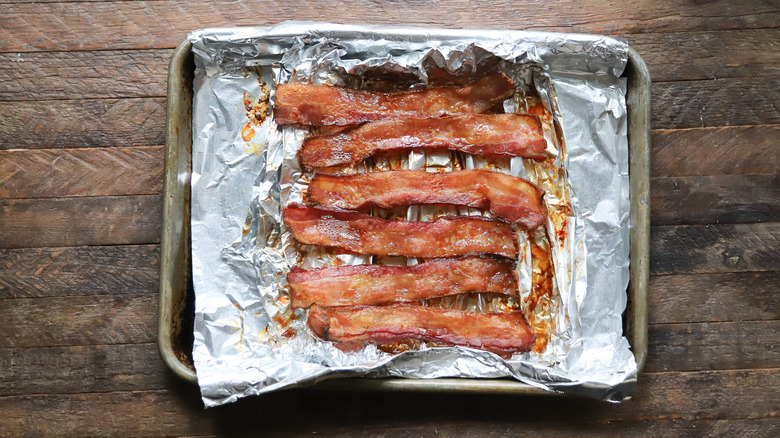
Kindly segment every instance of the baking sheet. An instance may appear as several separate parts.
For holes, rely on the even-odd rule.
[[[271,28],[214,29],[195,32],[189,36],[196,56],[195,97],[193,111],[193,170],[192,185],[193,273],[196,295],[195,363],[206,406],[228,402],[243,396],[336,376],[353,375],[428,377],[457,376],[486,377],[510,376],[536,387],[588,394],[592,397],[619,400],[631,395],[637,367],[621,330],[628,270],[628,199],[625,82],[619,78],[626,61],[627,45],[611,39],[589,36],[519,32],[441,31],[358,27],[305,23],[289,23]],[[271,119],[257,120],[254,102],[273,101],[273,82],[294,79],[333,83],[379,71],[415,72],[421,84],[430,65],[465,76],[477,74],[496,59],[525,82],[527,78],[551,112],[559,117],[553,128],[565,143],[567,155],[561,164],[567,168],[573,214],[567,224],[573,244],[556,256],[556,264],[571,264],[557,278],[561,323],[546,351],[505,361],[489,353],[459,348],[439,348],[392,356],[369,347],[358,354],[346,354],[305,334],[305,326],[276,322],[274,317],[295,320],[279,304],[284,292],[283,272],[295,256],[280,225],[280,207],[295,195],[297,177],[294,156],[304,134],[299,130],[277,128]],[[278,336],[281,327],[295,329],[296,337]],[[247,142],[247,122],[253,118],[251,138]],[[525,171],[525,165],[509,165],[509,170]]]

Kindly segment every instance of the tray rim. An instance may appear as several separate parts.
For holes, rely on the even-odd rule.
[[[181,324],[181,315],[186,297],[189,253],[189,208],[181,208],[189,204],[191,165],[191,121],[192,83],[191,79],[192,45],[186,38],[175,50],[170,60],[167,86],[165,176],[161,247],[161,276],[159,292],[158,347],[163,360],[173,373],[192,384],[197,382],[196,372],[181,359],[182,353],[175,350]],[[629,168],[630,182],[630,270],[626,309],[623,316],[626,336],[636,360],[638,373],[642,371],[647,358],[647,291],[649,279],[650,147],[650,74],[645,62],[633,48],[629,47],[628,63],[626,67],[627,87]],[[506,393],[530,395],[555,395],[560,393],[546,391],[515,380],[503,379],[469,379],[455,378],[421,379],[388,378],[382,379],[346,378],[320,382],[309,387],[318,389],[404,391],[431,391],[489,393]]]

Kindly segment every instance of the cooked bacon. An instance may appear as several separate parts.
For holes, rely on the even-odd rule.
[[[409,170],[396,171],[378,172],[346,176],[316,175],[310,183],[307,196],[310,203],[344,209],[357,210],[375,206],[386,208],[403,205],[424,204],[448,204],[489,209],[493,214],[520,224],[528,229],[534,229],[545,221],[545,211],[542,201],[543,191],[533,184],[521,178],[490,170],[468,170],[448,172],[432,172]]]
[[[339,87],[293,83],[277,85],[274,118],[278,125],[354,125],[370,121],[402,117],[415,117],[457,113],[484,113],[515,93],[515,86],[512,80],[502,73],[496,73],[482,78],[469,85],[462,87],[436,87],[418,91],[387,93],[348,89]]]
[[[472,256],[453,259],[438,259],[411,266],[349,265],[309,270],[293,267],[287,276],[292,292],[292,306],[298,308],[307,308],[314,304],[329,307],[380,304],[395,302],[409,302],[425,299],[472,292],[486,292],[517,296],[518,282],[513,263],[505,259],[485,258]]]
[[[378,152],[415,148],[455,150],[478,155],[505,155],[544,160],[546,144],[538,116],[511,113],[491,115],[454,115],[438,117],[385,120],[366,124],[354,129],[332,134],[311,137],[305,141],[299,154],[300,162],[305,169],[329,173],[329,167],[354,166]]]
[[[375,306],[344,308],[325,308],[314,305],[309,311],[308,325],[317,336],[323,339],[340,343],[343,348],[352,349],[369,343],[383,345],[412,340],[418,340],[462,346],[485,350],[504,355],[529,351],[533,345],[535,337],[521,312],[470,313],[458,310],[402,304],[385,306]]]
[[[305,244],[332,246],[363,254],[392,255],[431,258],[486,253],[496,254],[516,259],[517,251],[514,234],[510,224],[502,221],[468,216],[444,217],[431,222],[403,221],[391,221],[369,216],[361,213],[302,207],[297,205],[288,207],[283,210],[283,221],[298,241]]]

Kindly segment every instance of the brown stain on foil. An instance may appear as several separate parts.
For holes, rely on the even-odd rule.
[[[396,354],[412,350],[416,350],[419,349],[419,342],[413,341],[406,341],[404,342],[399,342],[388,344],[377,345],[377,349],[386,353],[392,354]]]
[[[246,142],[247,142],[251,141],[254,137],[255,133],[253,128],[251,122],[248,122],[242,129],[241,133],[242,139]]]
[[[243,92],[242,101],[248,120],[246,124],[241,131],[241,137],[243,141],[247,143],[247,149],[243,152],[258,155],[263,149],[264,145],[251,143],[255,136],[255,127],[260,128],[270,114],[270,93],[265,83],[258,74],[258,80],[260,87],[260,95],[255,102],[248,92]]]
[[[260,86],[260,95],[255,103],[252,99],[248,92],[243,93],[243,102],[246,114],[250,122],[256,126],[262,125],[270,114],[270,93],[267,87],[267,84],[258,77],[258,81]]]
[[[526,316],[530,325],[537,336],[533,349],[537,353],[544,351],[549,341],[552,328],[549,322],[545,321],[537,320],[535,311],[538,305],[548,303],[552,298],[554,292],[553,283],[554,272],[550,252],[545,248],[535,243],[533,239],[530,239],[532,263],[533,267],[533,283],[531,293],[525,300],[526,304]]]
[[[277,314],[278,315],[274,315],[272,319],[283,328],[287,328],[291,322],[292,320],[292,313],[288,313],[290,314],[281,315]]]

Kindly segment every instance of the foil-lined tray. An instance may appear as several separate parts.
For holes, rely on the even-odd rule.
[[[193,377],[175,354],[177,318],[185,294],[177,283],[186,275],[186,218],[176,215],[187,208],[187,178],[192,175],[193,276],[196,295],[194,357],[205,405],[223,404],[242,396],[339,377],[406,377],[402,379],[361,380],[358,386],[411,389],[501,390],[520,392],[558,391],[617,401],[630,397],[645,351],[644,293],[646,288],[647,90],[649,79],[640,58],[623,43],[605,37],[521,32],[455,31],[344,26],[315,23],[288,23],[269,28],[213,29],[190,33],[197,66],[192,84],[185,75],[189,45],[185,42],[172,60],[169,81],[169,121],[161,294],[160,343],[165,360],[182,375]],[[549,248],[556,269],[555,292],[537,320],[551,322],[547,349],[505,360],[486,352],[459,348],[437,348],[392,355],[372,348],[348,355],[306,333],[305,316],[286,307],[284,274],[291,263],[300,262],[299,254],[280,222],[280,207],[301,199],[307,178],[300,169],[295,156],[305,131],[276,126],[270,114],[275,83],[297,80],[365,88],[367,77],[423,85],[435,74],[468,80],[492,69],[506,72],[521,86],[521,98],[506,102],[506,112],[525,112],[533,104],[545,109],[545,134],[553,159],[547,169],[516,159],[498,163],[444,154],[411,153],[399,162],[376,162],[374,168],[471,168],[491,166],[534,180],[546,189],[548,208],[563,214],[551,214],[543,241],[532,235],[526,241]],[[303,260],[307,267],[333,263],[334,255],[309,247]],[[429,219],[436,212],[416,207],[404,212],[408,218]],[[193,86],[195,90],[190,139],[181,129],[190,129],[187,104]],[[520,280],[533,278],[533,265],[518,262]],[[478,299],[472,303],[443,303],[484,309],[494,304]],[[366,262],[357,256],[337,256],[340,264]],[[622,333],[624,319],[634,347],[633,356]],[[631,243],[631,285],[627,291],[629,239]],[[193,152],[191,175],[187,169],[190,144]],[[621,319],[628,295],[631,299],[626,317]],[[480,212],[453,210],[447,214],[476,214]],[[486,379],[440,379],[454,376]],[[531,294],[528,285],[520,296]]]

